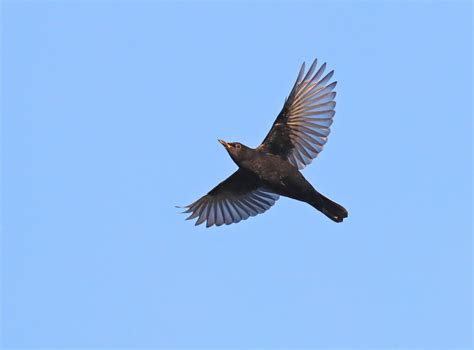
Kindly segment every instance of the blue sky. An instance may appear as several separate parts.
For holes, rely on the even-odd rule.
[[[242,347],[375,348],[398,347],[439,348],[470,347],[472,329],[472,4],[468,2],[208,2],[2,1],[1,32],[2,326],[3,347]],[[193,226],[174,206],[191,203],[236,169],[217,139],[239,141],[255,148],[264,138],[292,85],[301,63],[317,57],[328,64],[338,79],[336,117],[327,147],[303,173],[320,191],[349,209],[349,219],[337,225],[306,204],[283,198],[267,213],[232,226],[208,229]]]

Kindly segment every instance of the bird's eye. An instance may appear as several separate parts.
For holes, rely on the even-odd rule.
[[[237,149],[240,149],[241,147],[241,145],[237,143],[236,145],[235,145]]]

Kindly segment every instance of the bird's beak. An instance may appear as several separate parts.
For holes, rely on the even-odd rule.
[[[226,142],[220,139],[218,139],[218,142],[222,144],[225,148],[229,148],[229,144]]]

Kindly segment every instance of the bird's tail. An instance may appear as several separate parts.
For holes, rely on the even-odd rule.
[[[308,203],[321,212],[332,220],[336,222],[342,222],[344,218],[348,217],[348,213],[346,209],[340,205],[334,202],[328,198],[316,191],[316,192],[312,197],[311,201]]]

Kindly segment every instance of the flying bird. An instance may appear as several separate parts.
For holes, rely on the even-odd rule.
[[[196,226],[205,222],[207,227],[232,224],[264,212],[274,205],[280,195],[308,203],[335,222],[341,222],[349,215],[346,209],[318,192],[305,178],[300,171],[319,155],[327,141],[335,111],[336,81],[330,82],[334,74],[333,70],[323,76],[326,66],[326,62],[318,68],[316,58],[305,75],[305,62],[301,67],[295,83],[282,109],[262,143],[255,149],[238,142],[229,142],[218,140],[225,148],[232,159],[238,165],[238,170],[220,183],[204,196],[186,207],[185,213],[192,213],[187,219],[197,219]]]

